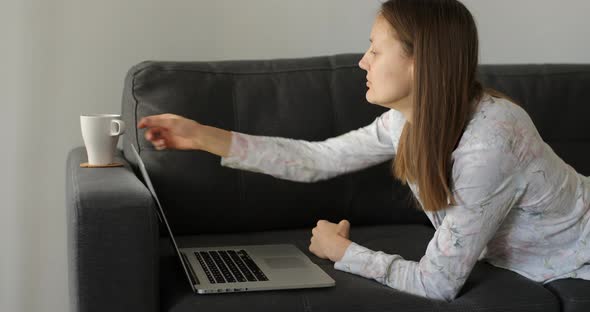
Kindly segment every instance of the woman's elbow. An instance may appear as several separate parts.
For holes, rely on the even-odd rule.
[[[441,283],[432,283],[430,289],[425,289],[426,296],[431,299],[444,301],[448,302],[452,302],[458,296],[461,289],[462,285],[456,285],[449,283],[445,282],[443,286]]]

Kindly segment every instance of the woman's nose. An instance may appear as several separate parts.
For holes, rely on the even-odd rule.
[[[365,57],[363,57],[359,62],[359,67],[364,70],[368,70],[367,66],[365,65],[367,65],[365,59]]]

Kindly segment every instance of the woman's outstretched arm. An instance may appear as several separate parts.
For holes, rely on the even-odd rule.
[[[363,169],[390,159],[394,157],[405,120],[400,112],[391,109],[375,119],[372,123],[362,128],[322,141],[314,142],[277,137],[250,135],[233,131],[229,153],[221,158],[221,165],[233,168],[268,174],[278,178],[302,182],[311,182],[331,178],[338,175]],[[205,149],[211,149],[210,145],[215,145],[215,143],[205,143]]]
[[[144,135],[158,150],[167,149],[202,150],[221,156],[221,165],[233,168],[268,174],[282,179],[304,182],[311,182],[366,168],[394,157],[405,120],[400,112],[391,109],[378,117],[369,125],[323,141],[313,142],[277,137],[251,135],[217,128],[201,124],[193,120],[172,114],[153,115],[142,118],[138,124],[138,128],[148,128]]]

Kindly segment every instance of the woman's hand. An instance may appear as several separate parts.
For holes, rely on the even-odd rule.
[[[325,259],[329,259],[334,262],[338,261],[343,257],[344,253],[351,242],[349,239],[350,229],[350,223],[346,220],[342,220],[337,224],[324,220],[319,220],[316,227],[312,229],[311,243],[309,249],[312,253],[321,258]]]
[[[166,148],[183,150],[194,149],[199,149],[198,135],[201,124],[197,122],[178,115],[166,113],[166,114],[154,115],[145,117],[140,120],[137,126],[139,128],[149,127],[144,135],[146,139],[152,143],[157,150],[161,150]]]

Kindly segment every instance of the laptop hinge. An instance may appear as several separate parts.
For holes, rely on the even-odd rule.
[[[197,279],[195,272],[193,271],[192,264],[191,266],[186,255],[184,252],[181,252],[181,254],[184,260],[186,266],[188,267],[189,275],[191,282],[193,285],[197,285],[200,284],[198,278]]]

